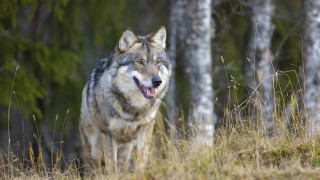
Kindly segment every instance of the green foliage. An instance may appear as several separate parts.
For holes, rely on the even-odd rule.
[[[14,88],[15,95],[25,116],[30,116],[31,112],[42,118],[43,114],[39,102],[43,101],[47,94],[47,90],[53,85],[63,86],[67,80],[73,79],[77,69],[77,65],[80,61],[79,56],[73,51],[71,46],[61,48],[57,45],[53,47],[51,44],[52,40],[44,41],[37,41],[42,38],[31,37],[27,32],[29,28],[17,27],[17,19],[23,18],[30,23],[36,23],[36,14],[39,15],[41,1],[29,1],[3,1],[0,11],[0,28],[1,26],[0,36],[1,40],[0,45],[0,57],[2,60],[0,64],[0,81],[6,85],[0,87],[1,94],[0,99],[0,103],[3,107],[7,107],[9,103],[9,99],[15,71],[17,66],[20,66],[16,76]],[[61,46],[67,44],[66,41],[71,40],[66,38],[58,32],[54,39],[57,40],[65,40],[57,43]],[[31,9],[27,18],[25,17],[17,17],[23,12],[28,10],[26,9]],[[61,11],[56,11],[55,16],[59,21],[61,16]],[[70,27],[72,32],[64,31],[68,34],[80,34]],[[68,19],[65,21],[71,21],[75,19]],[[46,26],[41,24],[37,24],[37,26]],[[63,6],[68,2],[64,1]],[[52,22],[56,19],[52,17]],[[33,30],[38,31],[35,27]],[[75,36],[69,36],[72,38]]]
[[[134,14],[129,15],[126,13],[130,13],[130,8],[128,8],[128,3],[126,0],[110,1],[102,1],[96,0],[92,1],[83,1],[83,9],[86,13],[82,14],[81,18],[83,18],[83,25],[84,23],[83,31],[87,32],[87,37],[83,37],[86,44],[86,48],[91,48],[88,50],[93,50],[102,45],[110,50],[114,48],[123,30],[128,27],[134,16]]]
[[[2,60],[0,63],[1,70],[0,71],[0,81],[5,85],[0,87],[1,92],[0,101],[1,105],[6,106],[8,105],[11,91],[11,84],[13,83],[14,75],[17,66],[20,65],[17,73],[16,78],[14,89],[15,93],[19,99],[21,104],[21,108],[26,111],[26,115],[34,111],[36,114],[41,115],[40,111],[36,104],[36,100],[39,98],[43,98],[45,94],[45,90],[40,84],[35,73],[27,69],[28,63],[25,67],[17,58],[17,51],[19,50],[21,54],[23,51],[28,52],[29,45],[27,41],[21,36],[12,37],[1,34],[0,49],[0,57]]]
[[[37,104],[37,100],[45,98],[46,90],[51,84],[64,85],[66,81],[72,79],[76,71],[77,63],[81,61],[78,56],[72,52],[67,50],[55,50],[41,43],[34,42],[30,42],[20,35],[12,36],[1,35],[0,51],[1,55],[0,56],[3,61],[1,63],[1,82],[6,84],[6,86],[1,86],[1,92],[0,103],[4,106],[8,105],[11,89],[11,84],[13,83],[14,73],[17,65],[19,69],[17,73],[14,89],[16,95],[21,104],[21,107],[27,117],[31,112],[41,117],[42,114]]]
[[[10,1],[12,0],[1,0],[0,3],[1,4],[0,9],[0,30],[3,30],[8,27],[16,27],[17,16],[18,6],[18,1],[16,0]],[[6,28],[5,26],[6,24]]]

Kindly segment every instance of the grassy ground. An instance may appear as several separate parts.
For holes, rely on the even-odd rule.
[[[157,119],[147,168],[143,170],[136,170],[131,172],[119,174],[111,173],[107,176],[96,172],[88,163],[78,163],[81,161],[76,158],[68,162],[65,169],[58,168],[62,160],[60,154],[51,155],[51,164],[44,164],[40,145],[36,156],[33,149],[29,147],[27,160],[22,159],[7,151],[0,151],[0,179],[41,179],[45,178],[52,179],[80,179],[80,171],[85,179],[208,179],[320,179],[320,136],[310,136],[305,125],[311,116],[305,113],[305,102],[300,100],[300,104],[297,103],[299,98],[299,93],[291,95],[291,101],[288,103],[292,110],[288,111],[286,105],[280,106],[284,101],[284,97],[277,103],[277,109],[273,109],[272,116],[274,128],[271,136],[265,125],[266,120],[263,119],[263,100],[255,99],[252,97],[232,110],[226,108],[223,122],[216,131],[213,145],[209,146],[194,143],[188,140],[185,126],[179,127],[180,137],[178,138],[172,135],[172,131],[168,131],[164,123],[165,118],[159,115]],[[242,106],[243,104],[248,110],[253,109],[254,113],[246,113],[251,115],[245,115]],[[182,116],[177,124],[183,125],[185,121]],[[299,91],[303,97],[303,91]],[[249,107],[252,105],[256,109]]]
[[[98,174],[86,163],[85,178],[110,179],[320,179],[320,139],[312,138],[305,136],[297,136],[296,133],[283,133],[279,130],[272,139],[262,131],[260,132],[250,123],[242,123],[235,125],[226,125],[217,130],[213,146],[202,145],[196,144],[186,140],[174,140],[161,130],[164,124],[157,123],[148,166],[144,171],[140,170],[123,174],[111,174],[108,176]],[[8,157],[6,153],[2,153],[0,165],[0,177],[6,179],[39,179],[48,178],[69,179],[80,178],[80,171],[75,164],[78,160],[74,159],[64,171],[59,170],[59,163],[55,163],[54,170],[49,170],[49,166],[44,166],[40,158],[34,158],[31,149],[28,165],[21,166],[22,160],[16,158],[12,155]],[[55,158],[54,162],[59,162],[59,156]]]

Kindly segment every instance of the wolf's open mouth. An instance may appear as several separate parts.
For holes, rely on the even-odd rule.
[[[146,87],[141,84],[137,78],[133,77],[134,80],[137,86],[140,90],[144,96],[145,97],[149,99],[154,99],[155,97],[155,88],[150,87]]]

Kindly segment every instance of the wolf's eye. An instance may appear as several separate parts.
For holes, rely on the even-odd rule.
[[[159,59],[156,60],[156,65],[157,65],[161,64],[161,60]]]
[[[137,58],[139,59],[136,59],[136,61],[138,64],[143,65],[144,63],[144,62],[141,58]]]

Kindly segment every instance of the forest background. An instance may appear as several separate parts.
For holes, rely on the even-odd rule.
[[[220,0],[204,1],[158,0],[139,0],[135,1],[123,0],[11,0],[0,0],[0,148],[6,151],[11,143],[12,149],[18,154],[31,146],[36,150],[39,144],[34,134],[40,133],[46,159],[49,163],[51,154],[59,149],[61,143],[52,144],[63,139],[63,150],[64,158],[68,159],[79,156],[81,149],[78,128],[82,90],[94,66],[114,49],[122,32],[129,26],[137,35],[144,35],[156,30],[163,24],[168,30],[167,46],[169,55],[175,65],[173,86],[161,108],[162,117],[168,129],[172,125],[179,129],[190,119],[194,119],[191,104],[202,104],[196,100],[208,94],[198,89],[204,81],[193,83],[195,78],[204,75],[211,77],[209,97],[205,97],[214,106],[210,108],[213,119],[213,129],[220,128],[235,108],[243,108],[243,101],[246,107],[258,100],[250,94],[257,86],[259,90],[258,94],[269,100],[264,107],[272,117],[265,117],[268,129],[273,128],[272,119],[278,120],[284,113],[275,113],[273,105],[283,105],[279,108],[286,113],[285,106],[291,106],[292,94],[297,95],[305,90],[305,81],[309,89],[319,90],[319,61],[305,58],[304,51],[310,47],[315,47],[312,36],[304,35],[319,32],[319,27],[315,26],[306,27],[310,21],[307,11],[311,13],[315,18],[319,16],[318,1],[282,0],[267,1],[251,0]],[[211,66],[207,72],[197,65],[198,58],[190,59],[186,51],[191,52],[198,42],[189,43],[189,36],[200,38],[200,44],[209,42],[209,62],[201,66]],[[209,17],[209,26],[204,25],[210,29],[193,28],[200,22],[199,17]],[[316,80],[311,87],[307,81],[310,76],[310,81]],[[315,77],[304,73],[309,71],[314,73]],[[241,111],[244,118],[248,111]],[[202,35],[208,38],[201,42]],[[290,126],[289,120],[286,125]]]

